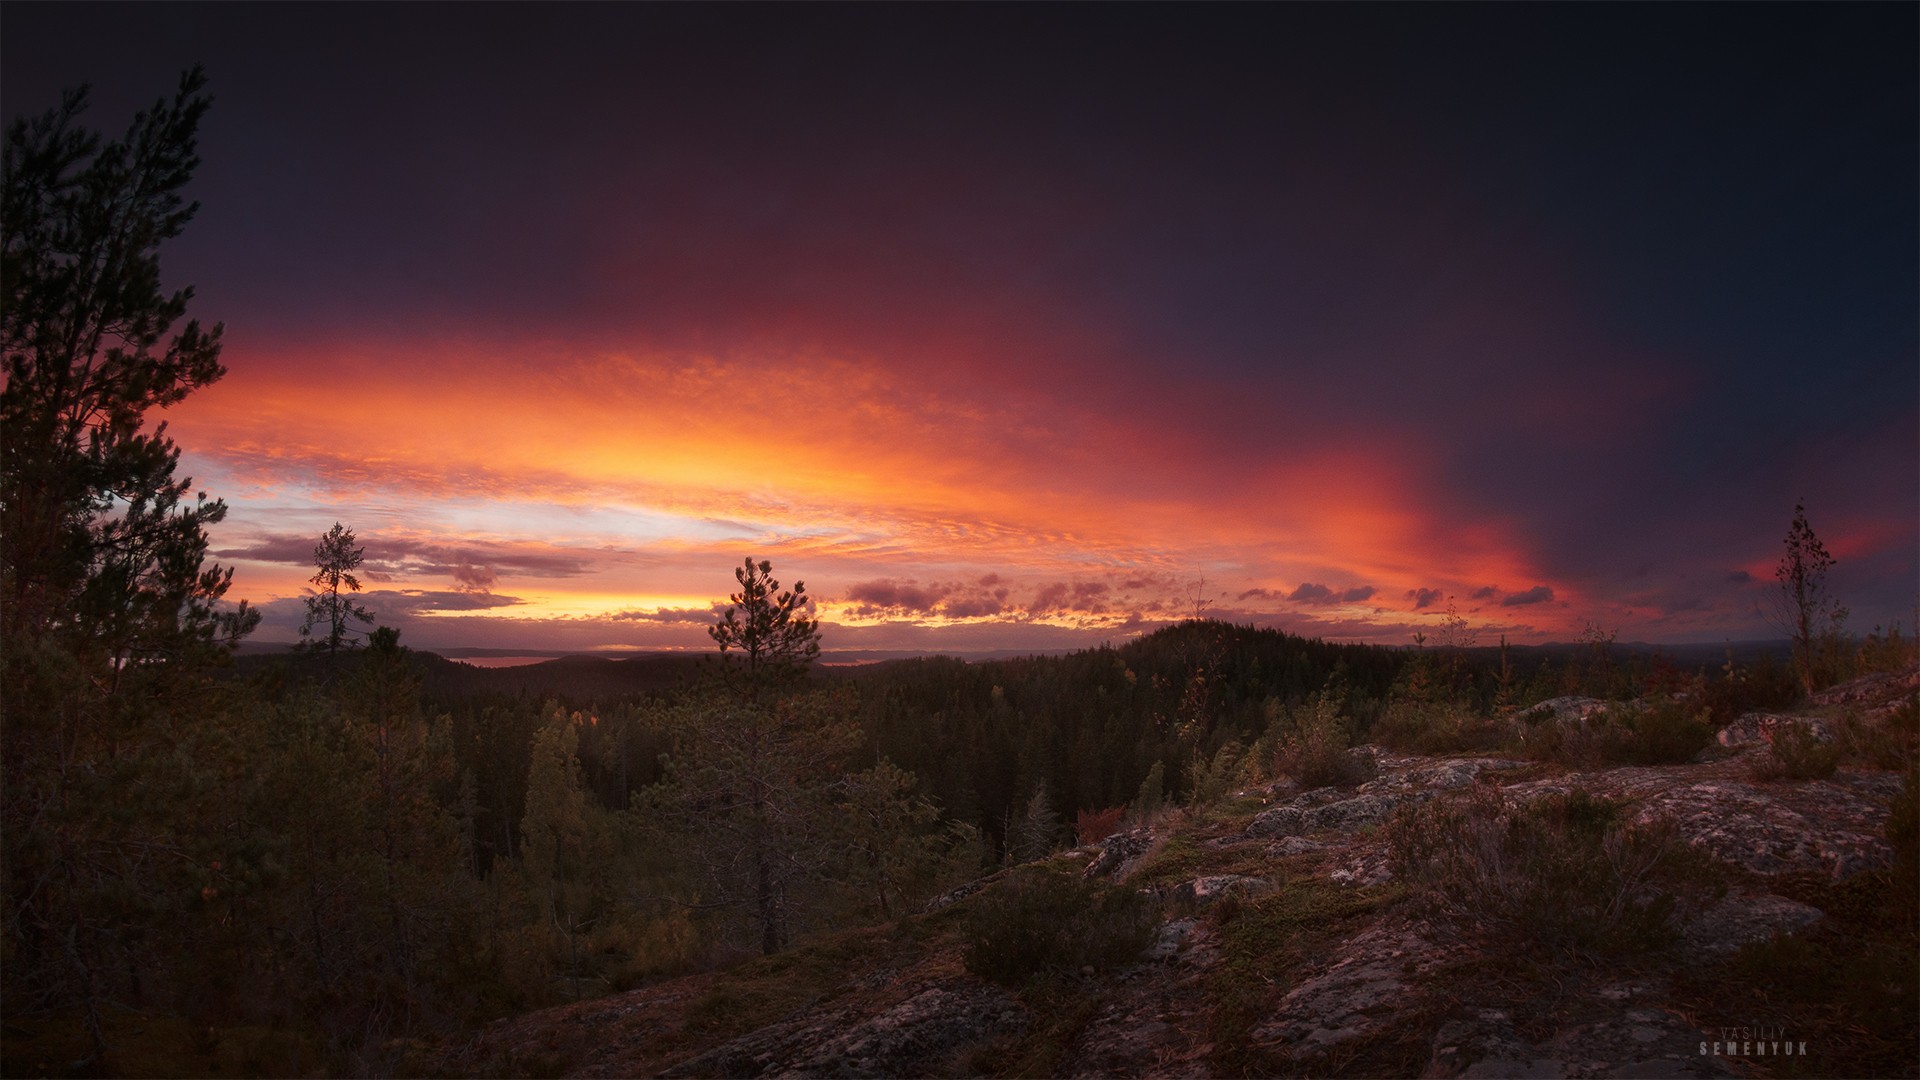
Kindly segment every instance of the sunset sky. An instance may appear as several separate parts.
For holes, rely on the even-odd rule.
[[[365,545],[366,604],[419,648],[699,648],[743,556],[767,559],[817,599],[829,650],[1055,650],[1123,640],[1195,611],[1322,637],[1404,644],[1456,613],[1486,642],[1571,640],[1587,626],[1652,643],[1774,637],[1767,602],[1796,500],[1839,563],[1832,581],[1856,631],[1914,618],[1920,595],[1920,12],[1914,5],[1297,5],[1220,7],[37,4],[9,1],[0,15],[0,95],[8,120],[52,107],[62,87],[93,83],[91,123],[114,134],[200,61],[216,101],[201,132],[200,215],[161,257],[171,285],[194,285],[193,315],[226,324],[226,378],[165,414],[194,483],[230,505],[211,548],[266,619],[256,640],[294,641],[317,538],[339,520]]]

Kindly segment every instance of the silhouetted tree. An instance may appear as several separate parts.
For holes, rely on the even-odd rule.
[[[807,689],[800,678],[819,653],[817,622],[805,614],[808,605],[802,583],[782,593],[767,561],[749,561],[734,573],[742,589],[710,633],[724,654],[736,648],[745,654],[743,663],[723,666],[722,683],[690,696],[665,719],[673,740],[666,780],[655,788],[653,803],[703,877],[702,905],[740,907],[750,914],[763,953],[772,954],[788,944],[797,915],[810,903],[803,887],[814,882],[857,882],[887,909],[917,856],[889,834],[930,825],[935,815],[911,791],[915,779],[881,759],[872,770],[852,775],[848,767],[861,740],[850,694]]]
[[[199,69],[184,74],[174,96],[137,115],[124,139],[109,142],[79,125],[88,92],[69,91],[55,110],[10,125],[0,159],[0,339],[5,375],[0,401],[0,696],[4,698],[4,860],[6,987],[9,999],[85,1004],[98,1055],[105,1050],[98,1024],[100,1002],[139,994],[140,953],[166,918],[165,897],[184,894],[178,875],[194,830],[147,779],[143,798],[115,788],[114,777],[184,774],[192,766],[153,721],[189,702],[205,666],[257,623],[257,612],[219,609],[232,572],[207,563],[207,527],[224,517],[225,504],[190,492],[191,480],[175,477],[180,450],[149,414],[220,378],[220,332],[183,319],[192,289],[163,293],[157,248],[181,232],[197,208],[180,194],[198,164],[195,131],[209,104]]]
[[[209,103],[197,68],[183,76],[176,96],[138,115],[124,140],[106,143],[77,124],[87,102],[86,89],[68,92],[59,108],[9,127],[4,152],[4,192],[0,197],[0,271],[6,298],[0,321],[6,380],[0,399],[0,570],[4,578],[3,624],[9,654],[33,642],[59,645],[95,671],[179,656],[195,646],[236,638],[258,621],[251,611],[217,612],[214,604],[228,588],[232,571],[204,565],[207,526],[222,519],[226,506],[201,494],[189,503],[190,480],[174,478],[179,454],[163,423],[147,428],[147,410],[174,404],[222,376],[219,325],[206,332],[195,319],[173,334],[193,292],[162,293],[157,247],[180,232],[197,208],[179,194],[197,165],[194,133]]]
[[[1827,576],[1835,562],[1809,524],[1803,503],[1796,503],[1794,519],[1784,540],[1786,551],[1776,569],[1777,588],[1773,615],[1774,623],[1790,635],[1796,669],[1805,691],[1815,690],[1822,642],[1838,637],[1848,611],[1836,604],[1827,586]]]
[[[355,533],[337,522],[315,548],[314,555],[317,571],[308,581],[316,588],[305,600],[307,614],[300,631],[303,638],[309,636],[317,625],[327,627],[325,639],[308,643],[314,649],[324,648],[331,656],[344,646],[350,649],[357,645],[350,635],[359,632],[350,625],[355,622],[372,625],[373,615],[353,601],[350,594],[359,592],[362,586],[353,572],[364,560],[364,549],[355,546]]]
[[[709,632],[724,654],[735,648],[742,653],[749,690],[756,693],[770,680],[777,680],[803,672],[819,655],[818,621],[808,616],[810,605],[803,582],[796,582],[793,591],[780,593],[780,583],[772,577],[770,562],[763,560],[756,564],[750,557],[734,574],[742,590],[729,596],[730,606]]]

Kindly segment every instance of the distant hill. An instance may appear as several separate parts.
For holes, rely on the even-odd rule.
[[[445,700],[497,694],[537,698],[553,697],[575,703],[670,690],[698,677],[719,661],[716,653],[638,652],[623,654],[555,654],[550,659],[507,667],[481,667],[464,660],[541,655],[539,650],[458,648],[440,652],[415,650],[427,697]],[[1615,659],[1660,656],[1682,670],[1716,670],[1731,654],[1737,665],[1749,665],[1768,655],[1779,661],[1791,655],[1788,641],[1742,641],[1705,644],[1614,643],[1609,649]],[[895,651],[858,650],[823,654],[819,673],[832,678],[856,677],[935,656],[975,663],[1060,655],[1054,652],[1008,651],[961,655]],[[284,645],[246,643],[237,652],[233,671],[240,677],[282,666],[290,673],[322,674],[325,657],[293,653]],[[1559,643],[1510,646],[1511,657],[1521,670],[1529,670],[1544,660],[1558,664],[1590,652],[1590,645]],[[1500,647],[1484,645],[1467,650],[1470,655],[1493,659]]]

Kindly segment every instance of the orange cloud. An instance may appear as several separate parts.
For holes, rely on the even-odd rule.
[[[702,606],[729,583],[719,571],[744,550],[772,554],[844,620],[909,615],[922,621],[1067,618],[1085,624],[1180,613],[1171,584],[1206,577],[1233,591],[1290,592],[1302,582],[1340,582],[1329,603],[1351,620],[1404,621],[1419,590],[1467,590],[1474,581],[1543,583],[1514,534],[1497,523],[1449,520],[1414,447],[1379,444],[1295,449],[1280,460],[1221,458],[1217,443],[1126,424],[1040,391],[903,378],[877,364],[816,357],[639,356],[611,351],[580,357],[546,345],[347,348],[329,358],[294,349],[229,356],[232,376],[169,412],[173,432],[212,487],[235,503],[227,558],[270,595],[295,595],[301,576],[283,541],[340,519],[355,526],[396,587],[511,591],[515,618],[604,618],[625,611]],[[975,578],[1002,573],[1020,597],[997,612],[974,596],[898,612],[856,594],[860,582]],[[1098,611],[1082,601],[1049,603],[1047,588],[1104,588],[1145,576],[1163,584]],[[257,547],[276,537],[281,558],[262,558]],[[463,609],[462,621],[491,617],[486,609]]]

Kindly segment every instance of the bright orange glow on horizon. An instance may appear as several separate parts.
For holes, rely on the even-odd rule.
[[[691,646],[732,583],[724,575],[744,553],[773,559],[784,578],[805,580],[825,619],[859,640],[881,641],[900,628],[1125,635],[1190,613],[1202,578],[1209,612],[1335,638],[1404,642],[1449,610],[1517,641],[1568,637],[1596,613],[1578,583],[1547,581],[1515,526],[1450,515],[1417,447],[1386,440],[1298,449],[1274,460],[1220,461],[1205,444],[1135,427],[1033,390],[901,378],[872,365],[810,358],[752,362],[607,353],[580,359],[451,345],[388,360],[370,346],[344,361],[291,352],[234,357],[235,374],[170,411],[169,424],[207,487],[235,506],[215,548],[237,571],[235,595],[285,607],[301,594],[306,574],[298,537],[340,519],[358,529],[386,607],[428,620],[422,634],[542,637],[562,627],[597,648],[626,643]],[[311,404],[324,396],[303,372],[331,370],[351,420]]]

